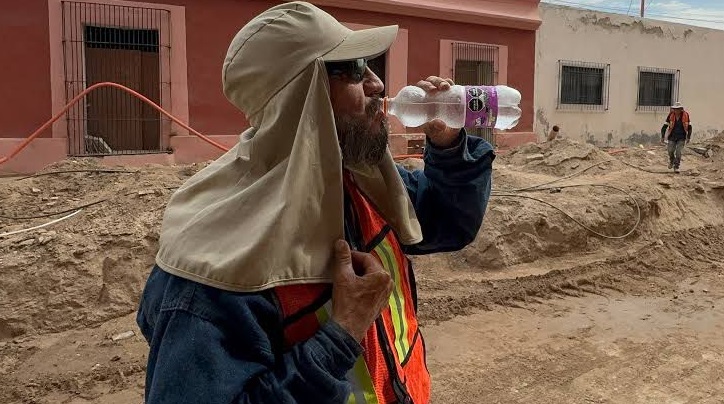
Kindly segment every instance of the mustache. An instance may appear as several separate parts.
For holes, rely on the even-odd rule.
[[[377,95],[371,96],[371,98],[365,108],[366,115],[369,117],[374,117],[382,108],[383,103],[381,96]]]
[[[383,105],[381,97],[370,97],[365,106],[365,115],[356,115],[341,117],[335,117],[343,159],[348,164],[364,164],[371,165],[378,164],[384,157],[388,143],[388,126],[386,116],[378,124],[373,123]]]

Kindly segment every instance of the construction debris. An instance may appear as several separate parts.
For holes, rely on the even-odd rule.
[[[119,341],[134,337],[136,333],[132,330],[130,330],[119,334],[117,334],[111,337],[112,341],[116,342]]]

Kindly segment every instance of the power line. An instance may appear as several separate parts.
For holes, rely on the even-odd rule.
[[[670,15],[660,14],[648,14],[651,16],[672,19],[685,21],[706,22],[711,23],[724,24],[724,19],[720,20],[701,19],[695,18],[679,17]]]
[[[655,12],[651,15],[661,16],[671,18],[684,18],[689,19],[694,18],[698,18],[704,21],[711,21],[715,22],[724,21],[724,14],[720,14],[721,18],[716,17],[710,18],[712,16],[711,13],[705,13],[703,14],[687,12],[683,12],[677,15],[672,15],[665,12]]]
[[[548,3],[556,5],[573,6],[580,8],[596,11],[608,12],[612,12],[620,14],[624,13],[628,14],[628,10],[624,8],[605,6],[594,6],[587,4],[563,0],[547,0]],[[724,19],[690,18],[701,14],[682,14],[690,17],[688,17],[657,13],[648,13],[647,15],[651,17],[668,18],[666,19],[686,21],[702,22],[718,24],[724,24]],[[650,9],[650,3],[648,8]]]

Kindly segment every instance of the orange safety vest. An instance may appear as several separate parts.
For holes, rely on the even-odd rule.
[[[350,198],[362,239],[363,250],[375,256],[390,274],[395,286],[389,300],[389,304],[370,328],[361,344],[365,351],[346,376],[352,385],[352,392],[347,402],[356,404],[429,403],[431,389],[430,378],[425,361],[425,348],[416,317],[416,287],[410,262],[403,252],[396,236],[377,211],[350,178],[345,177],[345,188]],[[285,349],[310,338],[331,316],[331,286],[327,284],[281,286],[274,289],[282,311]]]
[[[687,111],[682,111],[681,119],[684,126],[684,130],[688,132],[688,127],[690,123],[690,117]],[[667,117],[667,122],[673,129],[673,125],[674,125],[676,120],[676,116],[674,112],[670,112],[668,118]]]

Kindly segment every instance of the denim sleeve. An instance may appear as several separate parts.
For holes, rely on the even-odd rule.
[[[281,347],[281,329],[272,330],[272,324],[278,324],[279,314],[271,301],[258,294],[231,297],[227,292],[219,292],[217,305],[200,304],[178,305],[161,310],[152,326],[143,310],[150,309],[142,303],[138,318],[142,330],[150,345],[146,385],[146,404],[173,403],[345,403],[352,387],[345,377],[362,351],[361,346],[333,321],[326,323],[314,336],[283,353]],[[197,289],[195,294],[204,294]]]
[[[398,170],[406,186],[422,228],[423,238],[422,243],[404,247],[405,253],[413,255],[419,255],[460,250],[474,240],[481,227],[491,191],[492,164],[495,157],[492,146],[482,138],[469,136],[462,130],[460,135],[461,139],[457,145],[448,149],[438,149],[430,144],[425,150],[424,158],[425,166],[424,170],[409,171],[398,165]]]

